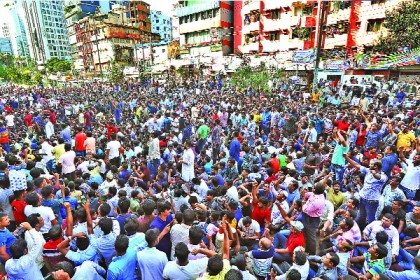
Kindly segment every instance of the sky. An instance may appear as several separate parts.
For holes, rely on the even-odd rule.
[[[145,0],[151,5],[151,9],[161,11],[165,14],[169,16],[171,16],[173,15],[173,11],[172,10],[173,6],[172,5],[178,1],[176,0]]]

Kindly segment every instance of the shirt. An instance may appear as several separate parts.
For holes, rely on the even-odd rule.
[[[96,237],[92,234],[88,236],[88,237],[90,241],[90,245],[84,250],[80,250],[79,248],[76,252],[72,251],[71,250],[67,252],[66,257],[68,260],[73,261],[76,266],[81,265],[84,261],[89,260],[94,262],[97,263],[97,242]]]
[[[261,277],[265,277],[266,275],[270,273],[270,272],[272,261],[274,254],[274,247],[272,246],[267,250],[265,250],[259,249],[251,251],[249,255],[253,260],[253,264],[252,268],[254,273],[259,276]]]
[[[137,254],[135,250],[131,249],[127,249],[126,253],[121,256],[115,256],[109,266],[107,276],[107,280],[133,280],[137,279],[136,271],[137,261]]]
[[[387,270],[384,271],[384,274],[392,279],[397,279],[412,280],[416,280],[420,279],[420,270],[415,269],[411,270],[407,270],[399,272],[393,271],[387,269]]]
[[[208,262],[208,257],[203,258],[194,260],[190,260],[188,264],[184,266],[181,266],[176,263],[176,261],[171,261],[167,263],[164,269],[163,274],[164,279],[179,280],[179,279],[186,280],[194,280],[198,278],[200,274],[205,272]]]
[[[98,245],[97,250],[99,254],[99,259],[103,259],[107,265],[111,262],[112,258],[116,255],[115,246],[114,248],[115,244],[116,237],[114,233],[110,231],[110,233],[106,235],[102,235],[102,236],[98,238]]]
[[[152,248],[148,247],[143,250],[137,253],[137,262],[139,270],[141,275],[140,279],[145,280],[163,280],[163,272],[166,265],[168,261],[166,254],[158,250],[154,247]]]
[[[350,148],[348,145],[345,148],[343,145],[339,144],[338,143],[334,149],[334,150],[331,162],[336,165],[341,166],[343,167],[345,164],[345,160],[343,156],[343,154],[347,154]]]
[[[363,269],[364,273],[369,272],[374,276],[385,271],[385,266],[384,261],[383,259],[371,260],[370,255],[370,253],[365,253],[363,256],[365,257],[365,261],[363,267]]]
[[[254,209],[252,213],[251,218],[259,223],[260,226],[265,226],[266,222],[271,220],[271,212],[269,208],[267,207],[264,208],[266,209],[262,209],[258,207],[258,203],[257,201],[253,201],[252,203],[254,207]]]
[[[387,177],[384,173],[380,173],[380,178],[379,180],[374,177],[371,172],[368,168],[362,166],[361,168],[360,166],[360,171],[366,175],[364,181],[364,185],[362,189],[359,193],[360,197],[366,200],[379,200],[381,193],[382,188],[386,181],[387,181]]]
[[[312,217],[319,217],[322,215],[324,207],[325,207],[325,199],[324,194],[315,194],[311,192],[307,192],[309,193],[306,193],[305,198],[307,199],[302,208],[303,212]]]
[[[183,223],[181,224],[177,224],[173,225],[170,231],[171,242],[172,244],[171,255],[171,259],[174,259],[175,248],[177,244],[182,242],[183,243],[188,244],[189,242],[189,229],[192,227]]]
[[[365,233],[369,239],[375,240],[376,236],[377,233],[381,231],[385,231],[388,235],[392,248],[392,254],[397,256],[399,253],[399,234],[397,229],[392,225],[388,228],[384,228],[382,225],[382,221],[374,221],[367,225],[366,227],[363,231],[363,233]]]
[[[159,250],[168,254],[170,253],[171,249],[171,237],[170,233],[168,233],[161,239],[156,247]],[[150,229],[156,228],[160,230],[161,232],[165,227],[165,226],[169,224],[173,219],[172,215],[169,215],[166,220],[167,221],[163,221],[159,216],[156,216],[156,217],[150,225]]]
[[[103,277],[100,275],[105,276],[106,272],[106,270],[99,265],[91,261],[84,261],[82,265],[76,267],[76,271],[74,275],[71,279],[74,280],[103,280]]]
[[[30,215],[35,213],[39,213],[43,219],[44,221],[44,225],[40,230],[41,233],[46,233],[50,230],[52,226],[51,221],[55,220],[56,218],[51,208],[43,206],[34,207],[30,205],[27,205],[24,210],[24,214],[28,217]]]
[[[223,268],[221,272],[219,274],[212,276],[209,275],[208,272],[205,273],[203,277],[199,278],[199,280],[217,280],[224,279],[224,278],[226,274],[230,269],[231,268],[229,260],[225,259],[223,259]]]
[[[9,256],[11,256],[11,254],[9,250],[10,246],[15,242],[16,238],[7,228],[3,229],[0,229],[0,247],[6,247],[6,251]],[[2,259],[0,259],[2,263],[3,262],[4,263]]]
[[[10,280],[31,279],[38,280],[43,278],[42,274],[39,268],[35,262],[36,258],[41,254],[42,248],[41,237],[35,233],[35,229],[31,229],[29,232],[30,237],[33,241],[33,245],[26,255],[24,255],[18,259],[10,259],[6,261],[5,268],[6,271]]]

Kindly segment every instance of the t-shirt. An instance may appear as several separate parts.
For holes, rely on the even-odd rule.
[[[363,267],[363,270],[366,274],[366,272],[370,272],[373,276],[375,276],[380,273],[383,273],[385,270],[385,266],[384,261],[383,259],[371,260],[370,257],[370,253],[366,253],[364,254],[365,260]]]
[[[254,220],[252,220],[251,225],[250,223],[249,227],[244,227],[243,224],[243,219],[240,219],[237,226],[240,231],[245,234],[246,237],[251,237],[256,235],[260,233],[260,225]]]
[[[109,159],[111,159],[119,157],[120,153],[119,154],[119,149],[121,146],[120,142],[115,140],[114,141],[110,141],[107,145],[106,149],[109,150]]]
[[[16,237],[7,229],[0,229],[0,247],[6,246],[6,251],[9,256],[11,256],[11,254],[9,250],[10,246],[13,244],[16,239]],[[4,262],[1,258],[0,261],[1,263],[5,263]]]
[[[77,151],[81,151],[85,150],[84,145],[84,143],[86,139],[87,138],[85,133],[79,132],[76,136],[75,138],[76,148]]]
[[[258,207],[258,205],[257,201],[253,201],[254,210],[253,210],[251,218],[259,223],[260,226],[265,226],[266,221],[270,221],[271,219],[271,213],[269,209],[269,208],[266,207],[264,210],[260,210],[262,209]]]
[[[73,151],[67,151],[69,152],[65,152],[59,159],[59,163],[63,164],[62,165],[62,173],[64,174],[68,174],[74,172],[76,169],[74,164],[74,160],[76,156],[75,152]]]
[[[206,125],[204,125],[206,124],[202,125],[197,129],[197,134],[199,138],[200,136],[200,139],[206,139],[209,132],[210,132],[210,128]]]
[[[34,213],[39,213],[43,219],[44,221],[44,225],[40,230],[41,233],[47,233],[52,226],[51,221],[55,220],[56,218],[51,208],[43,206],[34,207],[30,205],[27,205],[24,210],[24,215],[28,216]]]
[[[22,200],[17,200],[15,199],[11,204],[12,209],[15,220],[18,225],[25,221],[26,219],[26,217],[24,213],[24,209],[27,204]]]

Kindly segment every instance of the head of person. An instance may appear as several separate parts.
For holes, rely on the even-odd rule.
[[[125,235],[118,235],[116,238],[114,245],[115,249],[116,252],[118,256],[121,256],[125,254],[128,248],[129,244],[129,238]]]
[[[373,260],[374,259],[382,259],[386,257],[388,253],[388,249],[382,244],[378,242],[377,243],[371,246],[368,250]]]
[[[155,247],[159,242],[159,235],[160,233],[158,229],[154,228],[155,229],[148,229],[145,234],[145,239],[147,243],[149,248]]]
[[[298,270],[293,268],[293,269],[288,270],[288,272],[286,274],[286,280],[300,280],[301,278],[301,274]]]
[[[337,244],[337,249],[338,247],[339,251],[350,252],[354,249],[354,245],[352,241],[347,239],[346,239],[344,240],[343,240]]]
[[[392,225],[395,220],[394,214],[393,216],[391,213],[387,213],[383,215],[381,219],[383,229],[384,228],[388,228]]]
[[[322,262],[326,268],[331,269],[335,267],[339,264],[340,260],[338,255],[336,253],[332,252],[331,252],[329,253],[328,253],[323,256],[322,257]]]
[[[190,252],[186,244],[182,242],[179,242],[175,247],[175,257],[176,257],[178,261],[182,263],[187,261]]]
[[[53,270],[52,275],[55,280],[66,280],[70,279],[74,276],[75,272],[75,268],[72,263],[71,263],[67,261],[63,261],[58,263],[53,266]]]

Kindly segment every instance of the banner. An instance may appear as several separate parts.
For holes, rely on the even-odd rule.
[[[307,50],[303,50],[295,51],[293,52],[292,61],[294,63],[313,63],[315,58],[315,51],[314,49],[311,49]]]
[[[322,66],[323,69],[332,70],[342,70],[344,71],[349,69],[351,64],[350,65],[350,61],[346,60],[327,60],[323,62]]]
[[[420,47],[412,50],[388,55],[376,54],[356,54],[355,58],[356,64],[355,69],[387,69],[392,67],[413,65],[420,64]]]

